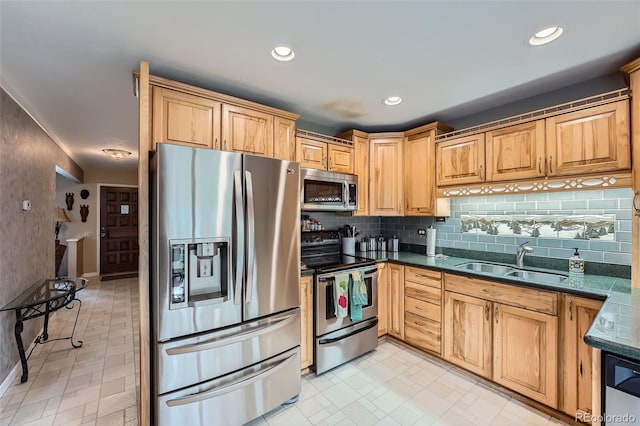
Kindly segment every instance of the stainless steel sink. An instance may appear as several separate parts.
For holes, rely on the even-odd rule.
[[[533,281],[543,283],[561,283],[569,279],[568,277],[563,275],[543,272],[532,271],[514,268],[509,266],[480,262],[468,262],[456,266],[458,268],[470,271],[482,273],[498,277],[502,277],[527,281]]]
[[[458,265],[457,267],[468,270],[476,272],[480,272],[493,275],[502,276],[515,269],[511,267],[506,266],[480,262],[471,262]]]
[[[534,271],[522,270],[513,270],[505,274],[504,276],[524,280],[528,280],[540,282],[553,283],[560,283],[565,281],[569,278],[563,275],[548,273]]]

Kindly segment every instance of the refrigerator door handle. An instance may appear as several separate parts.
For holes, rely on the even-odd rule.
[[[245,241],[244,205],[242,191],[243,186],[242,181],[242,176],[240,171],[236,171],[234,174],[234,193],[236,216],[236,239],[235,243],[236,259],[235,274],[234,278],[235,282],[234,291],[234,304],[239,305],[241,304],[242,292],[242,284],[244,272],[244,239]]]
[[[272,332],[288,324],[296,318],[296,313],[277,319],[271,319],[265,323],[241,332],[235,334],[210,341],[185,345],[167,349],[166,352],[169,355],[179,355],[208,350],[255,338],[260,336],[268,332]]]
[[[247,271],[246,290],[245,303],[249,303],[252,298],[253,288],[255,284],[256,273],[255,260],[255,219],[254,198],[252,178],[251,172],[245,170],[245,179],[247,203]]]
[[[284,367],[291,361],[296,359],[296,353],[295,353],[273,365],[266,368],[266,369],[255,372],[243,377],[236,381],[223,387],[214,389],[199,393],[193,394],[167,401],[166,404],[170,407],[179,406],[199,402],[223,395],[249,385],[276,373]]]

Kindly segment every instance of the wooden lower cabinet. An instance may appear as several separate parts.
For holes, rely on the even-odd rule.
[[[313,297],[312,293],[313,287],[313,276],[311,275],[301,276],[300,282],[301,308],[301,369],[307,368],[313,364]]]
[[[378,337],[388,333],[389,302],[388,268],[387,263],[380,263],[377,265],[378,271]]]
[[[441,356],[441,324],[442,314],[441,305],[442,293],[441,272],[406,266],[404,272],[404,341],[412,345],[433,352]]]
[[[481,376],[491,379],[492,375],[492,351],[491,302],[466,295],[446,291],[444,305],[444,359]]]
[[[600,385],[599,380],[594,384],[594,378],[600,378],[599,362],[594,362],[597,350],[587,345],[584,341],[584,336],[594,320],[602,304],[601,301],[577,297],[572,295],[564,294],[562,298],[561,307],[563,326],[561,332],[561,389],[559,409],[574,418],[580,413],[599,415],[596,411],[593,403],[594,395],[598,400]],[[588,420],[588,416],[581,415],[576,418]]]
[[[516,307],[494,303],[493,352],[493,381],[553,408],[557,408],[557,329],[557,317]]]
[[[388,276],[389,298],[389,313],[388,334],[400,339],[404,339],[404,266],[395,264],[388,264]]]

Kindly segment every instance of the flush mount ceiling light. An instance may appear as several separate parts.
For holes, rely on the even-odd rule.
[[[102,151],[109,156],[117,160],[123,159],[129,157],[131,154],[131,152],[119,149],[103,149]]]
[[[533,46],[537,46],[546,44],[551,42],[555,40],[561,36],[563,32],[563,28],[556,26],[552,26],[541,30],[535,33],[529,40],[529,44]]]
[[[402,102],[402,98],[398,96],[391,96],[382,100],[382,102],[386,105],[392,106],[400,104]]]
[[[294,51],[290,48],[286,46],[279,46],[274,48],[271,52],[272,57],[276,60],[285,62],[290,61],[295,57]]]

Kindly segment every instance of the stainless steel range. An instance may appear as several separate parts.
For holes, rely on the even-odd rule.
[[[325,233],[313,241],[302,241],[302,262],[309,268],[315,269],[314,282],[314,363],[312,368],[317,374],[321,374],[377,347],[377,278],[378,274],[375,261],[359,257],[341,254],[339,240],[333,235]],[[366,301],[362,306],[361,319],[352,320],[352,304],[348,302],[347,316],[336,315],[335,286],[337,277],[354,276],[356,272],[361,272],[366,286]]]

